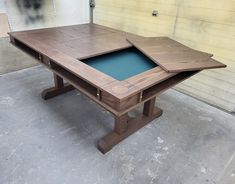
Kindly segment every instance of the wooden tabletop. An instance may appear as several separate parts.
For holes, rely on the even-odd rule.
[[[179,43],[176,41],[166,37],[155,37],[153,38],[144,38],[138,39],[128,38],[128,41],[156,63],[162,67],[165,71],[170,72],[177,72],[190,71],[206,69],[217,68],[225,67],[225,65],[211,58],[214,55],[192,49],[184,45]]]
[[[166,37],[152,38],[146,38],[129,33],[124,32],[103,26],[92,24],[85,24],[81,25],[77,25],[25,31],[13,32],[9,33],[10,37],[16,39],[62,66],[74,74],[102,90],[106,91],[120,100],[122,100],[149,87],[161,82],[183,71],[198,71],[209,68],[215,68],[224,67],[226,66],[212,59],[212,54],[205,53],[194,50]],[[133,45],[161,67],[158,67],[123,81],[118,81],[107,75],[99,71],[92,68],[79,60],[99,55],[126,48],[133,47]]]

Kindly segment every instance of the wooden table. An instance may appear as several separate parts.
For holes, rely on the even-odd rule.
[[[9,33],[12,44],[21,49],[49,68],[54,73],[54,86],[42,92],[42,98],[46,100],[74,89],[78,90],[82,93],[114,115],[114,130],[102,138],[98,143],[98,148],[102,153],[106,153],[114,146],[127,137],[156,118],[162,115],[162,110],[154,105],[156,97],[166,90],[199,72],[204,69],[225,67],[225,65],[211,58],[212,54],[202,52],[194,50],[171,39],[166,37],[161,37],[147,38],[120,31],[110,28],[94,24],[78,25],[26,31],[14,32]],[[143,105],[143,113],[137,117],[131,119],[128,115],[128,112],[140,105]],[[69,82],[64,84],[64,79]]]

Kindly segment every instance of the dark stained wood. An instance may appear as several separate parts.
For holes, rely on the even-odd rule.
[[[127,40],[142,52],[156,63],[162,67],[165,71],[170,72],[179,72],[205,69],[226,67],[227,66],[210,58],[214,55],[208,53],[204,53],[187,47],[167,37],[163,38],[159,38],[154,38],[132,39],[128,38]]]
[[[74,88],[72,85],[68,84],[64,84],[63,80],[64,79],[60,77],[54,73],[53,74],[54,78],[54,82],[55,86],[44,90],[41,95],[44,100],[48,100],[49,99],[57,96],[64,93],[68,92],[75,89]]]
[[[154,106],[155,101],[155,97],[160,95],[161,93],[195,74],[205,68],[216,68],[226,66],[212,59],[212,54],[196,51],[177,42],[165,37],[153,38],[146,38],[117,30],[103,26],[92,24],[79,25],[51,28],[27,31],[13,32],[9,33],[10,37],[11,43],[39,61],[52,71],[54,75],[55,86],[43,91],[42,96],[45,100],[72,90],[75,88],[105,109],[114,114],[115,123],[113,131],[99,141],[98,146],[99,150],[105,153],[121,141],[157,117],[161,116],[162,110]],[[119,81],[87,65],[79,60],[131,47],[136,47],[154,61],[159,64],[159,66],[125,80]],[[144,105],[143,112],[140,116],[133,118],[128,118],[128,112],[139,105]],[[70,84],[64,84],[64,79]]]
[[[24,50],[26,53],[30,53],[28,51],[32,52],[32,50],[36,52],[43,57],[43,56],[47,56],[50,60],[65,68],[71,72],[72,73],[96,86],[103,86],[115,80],[109,76],[104,74],[105,73],[100,72],[80,61],[55,49],[51,47],[49,47],[42,42],[40,42],[31,38],[28,38],[27,35],[19,35],[16,37],[22,41],[20,41],[16,39],[18,41],[16,42],[21,44],[15,46],[20,46],[20,48]]]
[[[118,50],[125,48],[131,47],[132,45],[126,41],[125,36],[123,32],[112,29],[107,28],[103,26],[94,25],[86,24],[81,25],[71,26],[53,28],[37,30],[26,31],[22,32],[12,32],[8,34],[15,36],[22,41],[22,40],[26,41],[25,37],[32,40],[37,41],[46,45],[46,47],[53,48],[66,54],[74,58],[81,59],[87,58],[98,55]]]
[[[146,116],[152,116],[154,112],[154,108],[156,97],[153,98],[144,103],[143,114]]]
[[[64,85],[63,78],[60,77],[54,73],[53,74],[55,86],[56,88],[60,88],[64,87]]]
[[[141,94],[139,93],[135,95],[129,97],[124,100],[120,101],[119,106],[119,111],[125,110],[132,107],[137,104],[139,103],[141,97],[140,96]]]
[[[47,100],[57,96],[63,94],[72,90],[74,90],[74,87],[73,86],[69,84],[66,84],[61,88],[52,87],[44,90],[43,91],[41,95],[44,100]]]
[[[39,34],[42,31],[33,31],[27,32],[17,33],[16,36],[18,40],[27,46],[39,52],[42,57],[46,56],[50,59],[62,66],[74,74],[90,83],[92,85],[98,87],[101,91],[105,91],[121,101],[125,100],[131,96],[135,94],[141,93],[143,89],[165,80],[178,73],[169,73],[165,72],[162,68],[158,67],[158,69],[146,72],[142,74],[137,75],[131,78],[124,81],[118,81],[106,75],[71,57],[61,51],[57,47],[54,48],[47,45],[42,41],[37,40],[32,37],[28,36],[30,32]],[[108,28],[100,26],[94,25],[89,25],[85,24],[87,25],[69,26],[70,27],[54,28],[58,31],[63,28],[63,32],[66,32],[66,29],[73,30],[77,30],[81,29],[81,35],[77,34],[80,36],[84,34],[87,35],[82,31],[90,30],[88,35],[100,29],[108,31]],[[108,32],[113,34],[117,32],[118,39],[122,34],[122,40],[126,40],[125,36],[129,34],[114,30],[112,29]],[[162,40],[163,45],[169,45],[170,42],[169,39],[163,38],[159,38],[159,40]],[[177,42],[170,47],[174,47],[174,45],[181,45],[177,48],[188,48],[185,46],[183,46]],[[103,40],[107,41],[101,30],[97,36],[103,35]],[[127,45],[120,44],[116,49],[121,47],[125,48]],[[141,40],[141,37],[134,38],[130,35],[132,39]],[[53,28],[47,29],[45,31],[46,33],[49,29],[53,34]],[[59,36],[54,36],[59,43]],[[124,89],[122,93],[120,92],[120,88]],[[111,51],[109,48],[105,52]],[[83,55],[82,57],[87,57],[87,55]],[[125,92],[127,87],[129,91]],[[14,32],[9,35],[13,36]],[[87,27],[91,27],[89,30]],[[45,32],[42,30],[43,34]],[[92,47],[92,42],[90,46]],[[102,52],[98,54],[102,54]],[[89,51],[89,49],[86,50]]]
[[[134,118],[130,118],[128,121],[128,127],[127,131],[126,131],[121,134],[117,133],[115,130],[108,134],[98,141],[98,149],[104,154],[111,150],[113,146],[117,145],[120,142],[135,132],[149,123],[154,119],[162,115],[162,110],[156,107],[154,108],[153,109],[153,113],[151,116],[141,115],[138,116]],[[151,109],[150,107],[149,109]]]
[[[126,113],[120,116],[116,116],[115,119],[115,124],[114,131],[119,134],[122,134],[128,130],[128,122],[129,116],[128,118],[128,113]]]
[[[153,96],[157,96],[159,95],[168,89],[185,80],[194,75],[198,73],[198,71],[192,71],[190,72],[186,72],[180,73],[171,78],[168,79],[150,87],[144,90],[142,96],[143,94],[142,100],[147,100],[153,97]]]
[[[86,84],[88,83],[84,83],[84,81],[80,79],[76,76],[71,74],[72,73],[66,72],[63,70],[56,70],[52,72],[54,72],[58,75],[62,77],[68,81],[71,84],[78,90],[83,94],[94,101],[102,107],[116,116],[119,116],[124,113],[121,113],[110,106],[106,104],[101,101],[100,102],[100,97],[101,96],[97,97],[97,91],[100,91],[96,89],[94,91],[94,88],[88,85]]]
[[[52,64],[52,71],[58,75],[59,76],[65,79],[71,84],[78,90],[85,95],[100,105],[107,110],[113,114],[117,116],[119,116],[124,113],[121,113],[113,108],[112,107],[112,106],[106,104],[101,101],[101,97],[100,90],[97,88],[96,88],[80,78],[59,66],[54,64]],[[99,96],[97,96],[97,92],[99,92]]]
[[[161,68],[159,67],[157,67],[142,73],[138,75],[125,80],[129,85],[132,85],[136,87],[134,88],[132,88],[130,93],[133,93],[137,89],[141,89],[143,90],[147,88],[152,86],[153,85],[161,82],[162,81],[167,80],[167,79],[176,75],[178,74],[176,73],[168,73]]]
[[[101,102],[102,102],[107,105],[116,110],[117,112],[119,108],[119,99],[114,96],[111,94],[105,91],[101,91],[101,95],[100,98]]]
[[[101,94],[101,101],[106,104],[113,108],[114,109],[120,112],[121,111],[125,110],[133,106],[134,105],[139,103],[140,98],[140,94],[138,93],[134,95],[130,96],[124,100],[121,101],[117,98],[111,94],[104,91],[102,91]]]
[[[160,82],[155,84],[156,85],[149,86],[143,90],[139,93],[138,93],[140,98],[138,103],[134,105],[134,104],[130,107],[126,109],[122,109],[117,115],[125,114],[125,113],[130,111],[140,105],[141,105],[151,99],[151,98],[159,96],[162,93],[168,89],[189,78],[190,77],[198,73],[200,71],[193,71],[191,72],[185,72],[177,74],[172,77]],[[110,99],[113,97],[109,96]],[[125,101],[126,99],[122,100]],[[117,101],[116,103],[118,103]]]
[[[123,98],[127,98],[135,93],[138,93],[139,89],[139,88],[132,84],[127,81],[128,80],[120,81],[115,80],[106,85],[102,86],[102,89],[107,92],[111,95],[112,95],[118,98],[116,99],[122,100]],[[136,77],[140,75],[140,74],[136,76]]]

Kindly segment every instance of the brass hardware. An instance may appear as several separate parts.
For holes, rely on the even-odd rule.
[[[139,102],[141,102],[143,97],[143,93],[142,92],[140,93]]]

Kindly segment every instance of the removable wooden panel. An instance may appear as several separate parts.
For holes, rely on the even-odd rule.
[[[198,70],[216,68],[226,67],[227,66],[211,58],[214,55],[207,53],[197,51],[185,46],[169,38],[165,37],[157,37],[155,38],[148,38],[136,39],[128,38],[127,40],[133,45],[141,51],[159,65],[167,72],[178,72]]]
[[[125,33],[114,29],[110,29],[106,27],[93,24],[83,24],[79,25],[70,26],[49,28],[43,29],[14,32],[8,33],[22,41],[31,40],[37,41],[43,43],[48,48],[54,48],[57,50],[74,58],[83,59],[109,52],[119,50],[125,48],[131,47],[130,43],[126,41]],[[130,34],[127,34],[131,37],[137,37]]]

